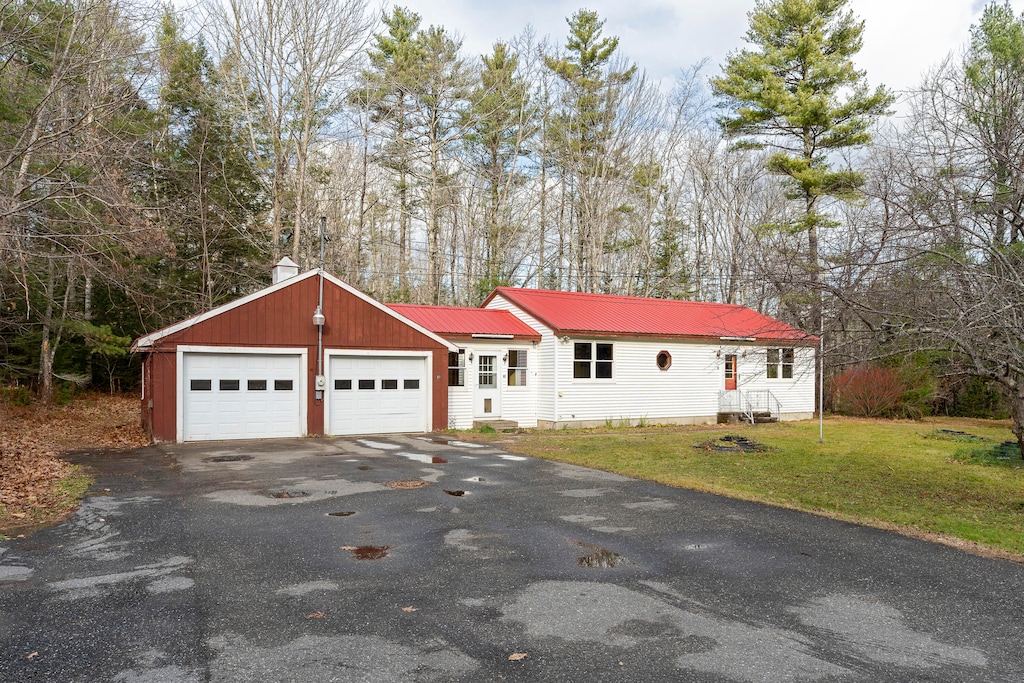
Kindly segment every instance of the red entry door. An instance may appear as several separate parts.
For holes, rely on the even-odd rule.
[[[737,356],[733,354],[725,355],[724,372],[724,378],[725,390],[737,390]]]

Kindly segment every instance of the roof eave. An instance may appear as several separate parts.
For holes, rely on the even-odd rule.
[[[567,332],[558,327],[545,317],[536,312],[536,311],[513,296],[509,296],[508,292],[515,288],[506,288],[498,287],[484,300],[480,307],[484,307],[498,295],[500,295],[511,303],[515,305],[522,310],[554,332],[556,336]]]
[[[131,351],[146,351],[154,348],[159,340],[172,335],[246,304],[319,274],[321,269],[313,269],[276,283],[243,297],[138,338],[131,344]],[[455,346],[435,333],[402,315],[364,293],[352,287],[324,270],[323,277],[345,291],[375,307],[384,313],[401,321],[451,351],[458,350]]]
[[[811,346],[817,345],[818,339],[812,336],[801,338],[761,337],[725,337],[718,335],[694,335],[651,333],[619,331],[607,331],[575,329],[555,329],[555,336],[584,337],[590,338],[664,340],[700,342],[707,342],[719,345],[725,343],[756,345],[762,345],[769,344]]]

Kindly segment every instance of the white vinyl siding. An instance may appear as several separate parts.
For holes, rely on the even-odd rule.
[[[470,343],[462,342],[466,351],[466,387],[448,387],[449,429],[472,429],[474,417],[474,400],[478,386],[480,356],[495,357],[495,368],[500,396],[496,405],[500,413],[492,417],[517,422],[520,427],[531,428],[537,426],[537,407],[538,399],[537,384],[539,380],[536,364],[539,355],[533,343],[510,340],[474,340]],[[511,350],[525,351],[527,361],[525,386],[508,386],[508,359],[503,357]],[[470,354],[474,360],[469,361]]]
[[[644,342],[614,340],[615,371],[611,380],[582,382],[573,378],[572,342],[562,345],[566,350],[557,370],[559,390],[557,423],[590,422],[645,422],[650,423],[682,421],[712,422],[717,418],[719,394],[724,388],[724,359],[726,355],[737,354],[738,389],[742,391],[770,389],[781,405],[783,415],[809,413],[814,409],[814,349],[796,348],[793,379],[768,381],[765,377],[766,349],[762,347],[727,347],[709,344],[658,341]],[[673,363],[666,371],[658,368],[657,357],[660,351],[669,351]]]
[[[641,341],[615,339],[571,338],[563,342],[552,330],[498,294],[487,304],[487,308],[508,311],[541,334],[542,340],[529,355],[530,375],[536,394],[535,419],[554,425],[579,423],[628,422],[714,422],[717,418],[720,392],[724,390],[724,357],[729,354],[737,355],[737,388],[741,391],[769,389],[782,406],[782,417],[801,418],[813,414],[815,389],[815,348],[795,347],[792,379],[766,379],[767,345],[746,345],[659,340]],[[575,342],[613,343],[612,379],[576,380],[573,376]],[[663,370],[658,367],[657,356],[663,350],[671,356],[671,366]]]
[[[812,347],[797,347],[793,349],[792,378],[768,378],[766,371],[769,349],[779,350],[775,347],[749,347],[740,351],[739,366],[741,390],[769,390],[781,402],[783,415],[813,413],[815,406],[816,378],[816,349]],[[747,352],[746,358],[742,356],[743,350]]]
[[[541,335],[541,342],[534,344],[530,343],[528,385],[529,393],[535,397],[532,405],[524,405],[526,397],[511,391],[507,401],[511,401],[513,411],[524,417],[519,420],[520,425],[524,427],[536,426],[538,419],[553,420],[556,407],[556,391],[555,356],[560,352],[556,350],[557,341],[551,329],[514,305],[499,294],[486,305],[488,309],[509,311],[518,318]],[[571,350],[565,352],[571,360]]]

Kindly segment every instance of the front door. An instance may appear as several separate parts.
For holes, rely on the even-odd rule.
[[[725,390],[737,390],[737,356],[734,354],[725,355],[724,370],[724,382]]]
[[[501,413],[500,406],[499,372],[498,357],[494,355],[479,355],[478,360],[477,385],[474,410],[474,417],[488,419],[498,419]]]

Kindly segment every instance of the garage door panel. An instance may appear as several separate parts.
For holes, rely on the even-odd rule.
[[[328,430],[332,434],[427,432],[427,392],[423,390],[426,379],[426,360],[422,357],[380,356],[333,356],[329,365],[330,417]]]
[[[232,439],[296,437],[303,434],[301,397],[296,388],[304,370],[301,354],[237,354],[189,352],[183,355],[183,436],[186,441]]]

